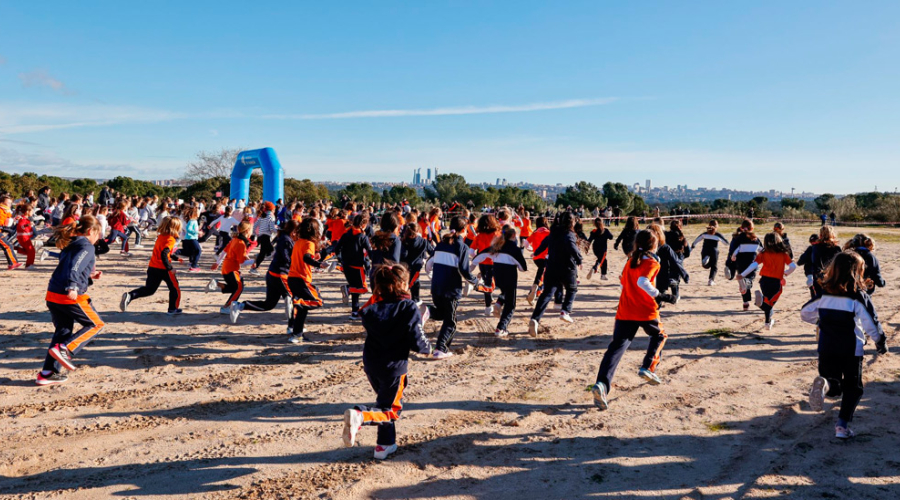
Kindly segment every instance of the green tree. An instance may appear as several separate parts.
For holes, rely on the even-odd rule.
[[[607,200],[607,204],[614,207],[617,206],[621,209],[622,214],[630,214],[634,212],[635,194],[628,189],[628,187],[621,183],[606,182],[603,187],[603,193]]]
[[[782,198],[781,203],[781,207],[784,209],[788,208],[798,210],[802,210],[805,205],[805,200],[797,198]]]
[[[439,174],[435,179],[432,185],[426,189],[427,196],[439,202],[445,202],[450,203],[454,201],[459,201],[464,203],[470,196],[471,189],[463,176],[455,173],[450,173],[446,174]]]
[[[559,207],[565,207],[570,206],[574,208],[579,208],[582,204],[587,209],[591,210],[596,207],[606,206],[607,200],[599,188],[593,184],[585,181],[581,181],[572,186],[568,186],[565,191],[557,196],[555,205]]]
[[[308,206],[320,200],[329,198],[328,188],[323,185],[314,183],[308,179],[298,180],[291,178],[286,178],[284,186],[285,203],[291,200],[297,200],[301,201]]]
[[[225,198],[230,195],[230,180],[225,177],[212,177],[192,184],[184,189],[181,195],[181,198],[188,199],[192,196],[198,199],[204,198],[208,200],[215,200],[217,192],[221,192]]]
[[[365,203],[376,203],[380,201],[381,195],[375,191],[371,184],[365,183],[352,183],[338,191],[338,196],[341,197],[345,196],[353,201]]]
[[[390,190],[385,190],[382,196],[382,201],[393,204],[400,203],[406,200],[412,205],[416,205],[420,203],[421,199],[418,195],[417,191],[413,187],[396,185],[391,187]]]
[[[836,198],[834,194],[825,193],[815,198],[814,201],[816,208],[820,211],[828,211],[833,209],[835,205]]]

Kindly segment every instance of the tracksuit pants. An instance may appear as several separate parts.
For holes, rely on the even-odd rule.
[[[429,307],[429,311],[431,318],[442,322],[435,349],[445,352],[448,352],[452,339],[456,332],[457,322],[457,309],[459,302],[459,298],[454,298],[439,296],[433,296],[434,305]]]
[[[760,308],[764,311],[766,322],[770,322],[773,308],[782,293],[782,287],[781,280],[772,277],[762,276],[759,281],[759,285],[763,296],[763,302]]]
[[[548,272],[545,277],[544,287],[539,297],[531,318],[540,322],[540,320],[550,302],[556,295],[564,290],[564,297],[562,303],[562,312],[571,313],[572,307],[577,290],[577,276],[573,273],[565,279],[560,279]]]
[[[818,368],[819,375],[823,377],[828,381],[829,389],[827,396],[832,397],[842,397],[839,414],[839,418],[847,422],[851,421],[856,408],[864,392],[862,375],[863,357],[852,355],[836,355],[819,353]]]
[[[718,268],[718,248],[710,248],[709,250],[705,249],[701,249],[701,264],[703,259],[708,258],[707,264],[702,264],[703,269],[709,269],[709,280],[713,280],[717,274]]]
[[[264,260],[274,252],[274,248],[271,242],[271,235],[260,235],[257,239],[259,246],[259,251],[255,261],[255,264],[258,269]]]
[[[168,311],[171,312],[179,308],[181,296],[180,286],[174,271],[150,267],[147,270],[147,278],[144,286],[128,292],[132,300],[154,295],[162,282],[165,282],[169,290]]]
[[[403,393],[408,383],[407,375],[405,374],[399,376],[381,375],[367,371],[366,375],[376,395],[375,405],[371,407],[359,405],[355,408],[363,412],[363,425],[378,425],[376,444],[383,446],[389,446],[396,443],[396,433],[395,422],[401,417]]]
[[[243,285],[241,276],[239,271],[235,271],[222,275],[225,283],[224,287],[221,292],[230,295],[223,307],[228,307],[241,296],[243,289]]]
[[[48,301],[47,304],[55,330],[51,342],[51,346],[61,344],[65,345],[68,351],[74,356],[102,330],[105,324],[94,309],[88,296],[84,295],[79,297],[75,304],[62,304]],[[42,370],[59,373],[61,368],[58,362],[47,353]],[[83,326],[80,330],[74,331],[75,322]]]
[[[294,277],[288,277],[288,286],[294,303],[293,314],[293,318],[289,321],[289,325],[292,329],[294,335],[302,335],[303,329],[310,310],[317,308],[322,306],[323,302],[316,287],[300,278]]]
[[[266,277],[266,297],[264,301],[245,301],[244,306],[248,309],[256,311],[269,311],[274,309],[285,296],[290,296],[290,292],[287,281],[287,275],[280,275],[267,272]]]
[[[618,365],[621,359],[634,339],[638,329],[643,329],[651,338],[644,358],[641,367],[654,372],[660,360],[661,352],[665,344],[667,337],[658,319],[646,321],[637,321],[616,319],[613,334],[613,339],[603,357],[601,362],[596,381],[604,384],[608,392],[611,391],[611,383]]]

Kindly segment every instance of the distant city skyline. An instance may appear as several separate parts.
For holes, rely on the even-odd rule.
[[[650,177],[656,185],[726,186],[733,189],[847,193],[896,188],[900,163],[900,69],[899,2],[874,0],[861,9],[846,3],[760,1],[746,4],[713,2],[598,2],[576,0],[561,3],[519,2],[398,4],[391,8],[371,3],[269,3],[253,7],[255,16],[267,23],[265,36],[243,27],[249,7],[235,2],[97,3],[94,9],[78,3],[3,2],[0,6],[0,171],[91,177],[177,178],[199,150],[274,147],[290,177],[314,180],[413,182],[410,172],[419,167],[461,174],[471,181],[495,183],[497,178],[547,184],[615,181],[631,186]]]

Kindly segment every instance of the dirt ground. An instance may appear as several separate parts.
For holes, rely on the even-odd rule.
[[[808,297],[802,272],[791,276],[776,310],[776,329],[765,331],[761,311],[742,312],[736,284],[719,275],[716,286],[708,287],[698,254],[686,261],[692,280],[683,289],[683,301],[663,309],[662,322],[669,335],[659,372],[664,384],[651,387],[636,375],[647,341],[640,333],[616,375],[609,412],[598,412],[585,388],[592,382],[611,335],[618,293],[616,277],[625,263],[621,252],[611,252],[611,281],[582,279],[570,326],[548,311],[543,323],[550,330],[534,340],[526,334],[530,308],[524,299],[533,270],[520,280],[519,308],[507,339],[493,338],[495,319],[485,317],[479,297],[462,300],[460,331],[453,346],[458,355],[445,362],[412,361],[403,417],[397,425],[400,449],[388,462],[374,461],[375,428],[363,428],[359,448],[341,447],[342,411],[356,403],[372,403],[374,396],[361,369],[362,329],[339,302],[339,273],[315,275],[327,305],[310,315],[310,343],[299,347],[286,343],[284,312],[244,313],[236,326],[217,311],[225,296],[201,291],[212,273],[182,274],[184,316],[166,317],[166,292],[133,303],[127,313],[118,312],[119,296],[143,283],[150,246],[125,259],[114,252],[97,263],[105,275],[89,292],[107,327],[77,360],[81,367],[60,387],[39,388],[33,385],[53,329],[43,299],[54,260],[40,264],[32,271],[0,272],[0,440],[0,498],[149,498],[268,499],[272,498],[399,499],[655,498],[690,499],[761,498],[789,495],[795,498],[900,498],[900,386],[900,347],[894,333],[900,321],[900,231],[875,231],[882,242],[877,250],[888,285],[874,296],[893,354],[877,357],[870,343],[864,368],[866,389],[854,423],[858,438],[841,443],[832,436],[837,409],[828,404],[824,413],[812,413],[805,399],[816,369],[814,328],[800,322],[798,310]],[[244,299],[262,297],[264,278],[248,276]],[[798,256],[813,228],[790,228]],[[693,225],[686,232],[691,239],[703,228]],[[840,227],[842,240],[856,231]],[[204,269],[211,263],[207,244]]]

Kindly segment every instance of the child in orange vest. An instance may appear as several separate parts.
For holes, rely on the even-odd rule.
[[[172,256],[177,238],[182,228],[182,221],[175,217],[167,217],[160,224],[157,231],[158,235],[151,256],[147,271],[147,278],[144,286],[123,294],[120,303],[120,310],[126,313],[129,303],[135,299],[153,296],[161,283],[165,282],[169,290],[168,316],[183,314],[180,308],[181,291],[172,262]],[[178,262],[183,263],[183,259],[179,258]]]
[[[239,298],[243,290],[243,285],[240,268],[245,265],[253,264],[249,259],[248,249],[250,245],[249,238],[252,232],[252,223],[247,219],[238,224],[236,237],[229,242],[224,250],[225,256],[222,266],[223,283],[213,279],[207,284],[207,292],[219,291],[230,296],[220,310],[221,314],[230,314],[231,310],[230,305]]]

